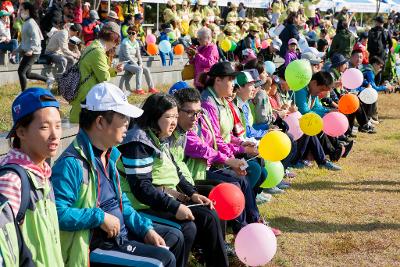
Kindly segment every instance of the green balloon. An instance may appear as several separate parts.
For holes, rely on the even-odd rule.
[[[176,36],[174,32],[170,32],[166,35],[169,37],[170,41],[174,41],[176,38]]]
[[[285,74],[285,79],[288,84],[289,88],[294,91],[297,91],[302,89],[307,86],[310,81],[311,81],[312,75],[312,70],[311,65],[308,60],[302,59],[301,60],[297,60],[293,61],[286,67]]]
[[[233,52],[234,51],[236,50],[237,46],[237,44],[233,41],[231,39],[231,47],[229,51]]]
[[[394,53],[399,53],[400,51],[400,44],[397,44],[396,48],[394,49]]]
[[[265,167],[267,172],[267,176],[266,180],[262,183],[260,187],[263,188],[272,188],[278,185],[282,180],[284,176],[284,168],[281,162],[279,161],[274,162],[268,161],[265,162]]]

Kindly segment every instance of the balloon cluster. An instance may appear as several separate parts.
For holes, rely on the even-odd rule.
[[[158,51],[160,51],[163,53],[169,53],[172,51],[172,47],[171,43],[167,40],[162,40],[157,47],[156,42],[156,36],[152,34],[148,34],[146,38],[147,49],[147,53],[152,56],[157,55]],[[179,55],[183,55],[185,50],[184,51],[184,46],[181,44],[177,44],[173,49],[174,54]],[[176,37],[174,32],[169,32],[168,36],[170,40],[174,40],[177,38]]]

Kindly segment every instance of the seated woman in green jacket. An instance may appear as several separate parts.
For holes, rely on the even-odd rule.
[[[185,258],[184,265],[188,263],[189,254],[194,243],[197,243],[204,252],[204,258],[207,266],[223,267],[228,266],[228,262],[220,222],[210,200],[206,197],[197,193],[196,188],[185,178],[170,152],[169,139],[177,126],[178,112],[176,100],[172,96],[163,94],[154,94],[147,99],[142,107],[143,115],[137,119],[135,125],[128,132],[122,144],[119,148],[122,155],[122,161],[125,168],[126,180],[121,182],[129,185],[122,188],[133,203],[136,209],[140,209],[143,213],[165,219],[174,224],[182,231],[185,241]],[[201,204],[192,206],[194,204]]]
[[[91,43],[82,53],[79,64],[80,78],[80,86],[79,86],[76,98],[71,103],[70,122],[75,123],[79,123],[79,114],[81,110],[81,102],[85,99],[87,94],[94,85],[102,82],[109,81],[111,77],[115,77],[117,72],[121,72],[123,69],[123,64],[121,63],[114,68],[109,66],[111,61],[107,54],[111,54],[112,52],[120,42],[120,28],[115,22],[109,22],[104,25],[99,34],[99,38]]]

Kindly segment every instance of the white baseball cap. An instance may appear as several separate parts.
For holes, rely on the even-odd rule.
[[[122,90],[118,87],[113,84],[107,82],[103,82],[96,85],[89,91],[86,97],[86,103],[81,105],[81,107],[91,111],[113,111],[124,115],[133,118],[138,118],[143,114],[143,110],[133,105],[129,104],[127,98]]]

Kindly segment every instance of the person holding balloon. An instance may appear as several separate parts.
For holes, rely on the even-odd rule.
[[[177,127],[178,111],[177,102],[172,96],[164,94],[155,94],[148,97],[143,106],[143,115],[136,120],[132,128],[128,131],[122,145],[118,147],[122,155],[122,162],[124,166],[128,185],[124,190],[130,197],[134,196],[139,209],[144,213],[154,217],[156,221],[162,218],[164,222],[181,230],[185,241],[183,266],[187,265],[190,252],[195,243],[204,251],[205,266],[222,267],[229,265],[219,219],[215,211],[211,200],[197,192],[195,187],[185,178],[172,155],[169,144],[169,139]]]
[[[137,37],[137,33],[135,30],[135,26],[130,26],[127,31],[128,37],[123,40],[120,47],[119,54],[119,60],[122,62],[127,62],[124,66],[125,73],[120,80],[120,88],[123,88],[124,82],[127,91],[126,94],[130,94],[132,91],[130,83],[130,80],[134,74],[136,77],[136,87],[134,91],[135,93],[140,95],[145,94],[144,90],[142,88],[142,78],[144,74],[149,89],[148,92],[151,93],[157,93],[158,91],[155,87],[151,75],[150,71],[147,67],[143,66],[139,43],[136,39]]]
[[[172,66],[173,64],[174,57],[171,46],[170,41],[169,33],[173,32],[173,30],[170,24],[166,24],[162,24],[161,27],[161,31],[159,39],[160,41],[159,48],[159,52],[161,59],[162,63],[162,67],[167,65],[166,60],[166,56],[169,56],[169,66]],[[167,41],[168,42],[163,42],[163,41]]]
[[[197,38],[200,44],[196,49],[192,48],[188,48],[189,52],[194,55],[191,63],[193,63],[195,69],[194,73],[195,75],[194,86],[201,89],[204,85],[199,82],[199,78],[201,73],[209,71],[212,66],[219,61],[219,55],[218,50],[216,45],[212,43],[212,33],[210,29],[206,28],[201,28],[197,33]]]
[[[303,123],[303,132],[306,130],[309,134],[305,133],[298,141],[297,162],[301,163],[294,166],[305,167],[300,161],[306,157],[308,153],[311,153],[318,166],[329,170],[338,171],[342,168],[326,159],[326,155],[323,148],[320,140],[316,135],[322,131],[322,125],[321,118],[331,110],[321,105],[318,95],[328,93],[333,86],[334,82],[332,75],[327,72],[321,71],[313,74],[308,84],[305,88],[295,91],[295,102],[299,111],[303,116],[308,114],[309,120],[306,116],[300,123],[301,127]]]

